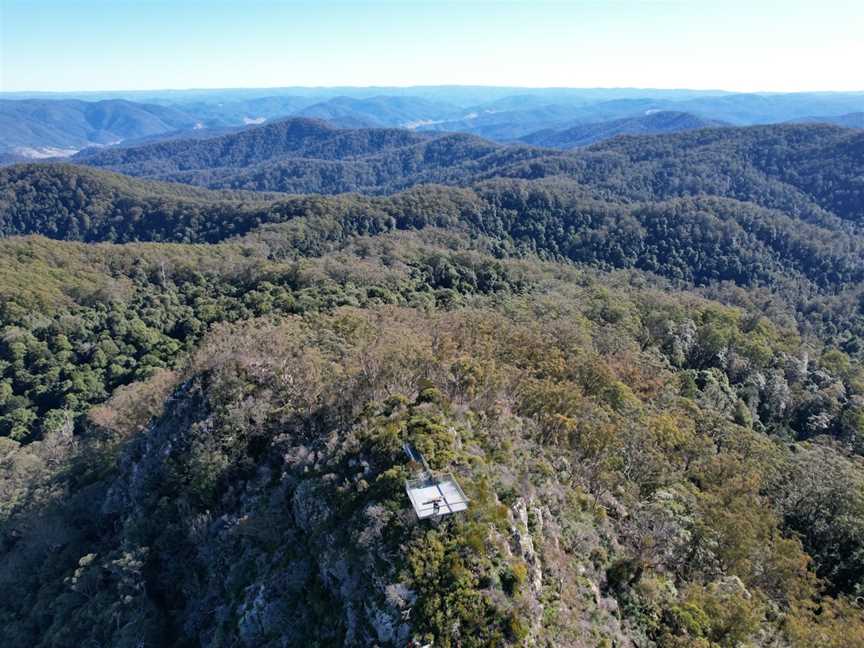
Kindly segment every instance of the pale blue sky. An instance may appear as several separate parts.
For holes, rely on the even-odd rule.
[[[864,0],[782,1],[627,0],[611,1],[550,0],[433,2],[414,0],[318,2],[237,0],[0,0],[0,90],[89,90],[346,85],[396,85],[451,84],[593,87],[715,88],[746,91],[864,90]]]

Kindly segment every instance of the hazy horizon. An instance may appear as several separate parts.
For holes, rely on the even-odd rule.
[[[0,90],[0,95],[70,95],[103,94],[168,93],[201,92],[225,92],[288,91],[295,90],[310,91],[333,90],[398,90],[451,88],[458,89],[473,89],[543,91],[548,90],[662,92],[690,92],[704,94],[746,94],[769,95],[804,94],[864,94],[864,86],[845,90],[832,89],[816,90],[734,90],[726,88],[714,88],[635,86],[602,86],[548,85],[542,86],[503,84],[477,84],[442,83],[438,84],[423,84],[353,85],[349,84],[329,85],[282,85],[260,86],[221,86],[153,87],[125,89],[97,88],[93,89],[45,90]]]

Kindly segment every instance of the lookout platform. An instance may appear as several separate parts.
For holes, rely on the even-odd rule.
[[[434,475],[422,454],[410,444],[406,443],[403,447],[406,454],[411,462],[423,466],[417,478],[406,481],[406,492],[419,519],[435,518],[466,510],[468,506],[468,500],[460,486],[452,474]]]
[[[468,500],[458,483],[452,475],[448,474],[437,477],[427,477],[406,481],[406,491],[416,513],[419,519],[446,515],[466,510],[468,506]]]

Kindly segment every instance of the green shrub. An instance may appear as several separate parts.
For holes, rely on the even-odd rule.
[[[522,587],[527,580],[528,572],[527,566],[523,561],[519,561],[507,566],[502,572],[500,577],[503,589],[510,597],[514,596],[520,592]]]

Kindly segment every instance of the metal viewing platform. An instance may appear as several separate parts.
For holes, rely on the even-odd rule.
[[[415,479],[406,482],[406,491],[410,500],[419,519],[447,515],[468,509],[468,500],[458,483],[452,475],[448,474],[440,477]]]
[[[468,500],[457,481],[451,473],[434,477],[423,455],[407,442],[403,447],[406,454],[412,462],[420,464],[423,468],[418,478],[406,481],[406,492],[419,519],[435,518],[466,510],[468,506]]]

